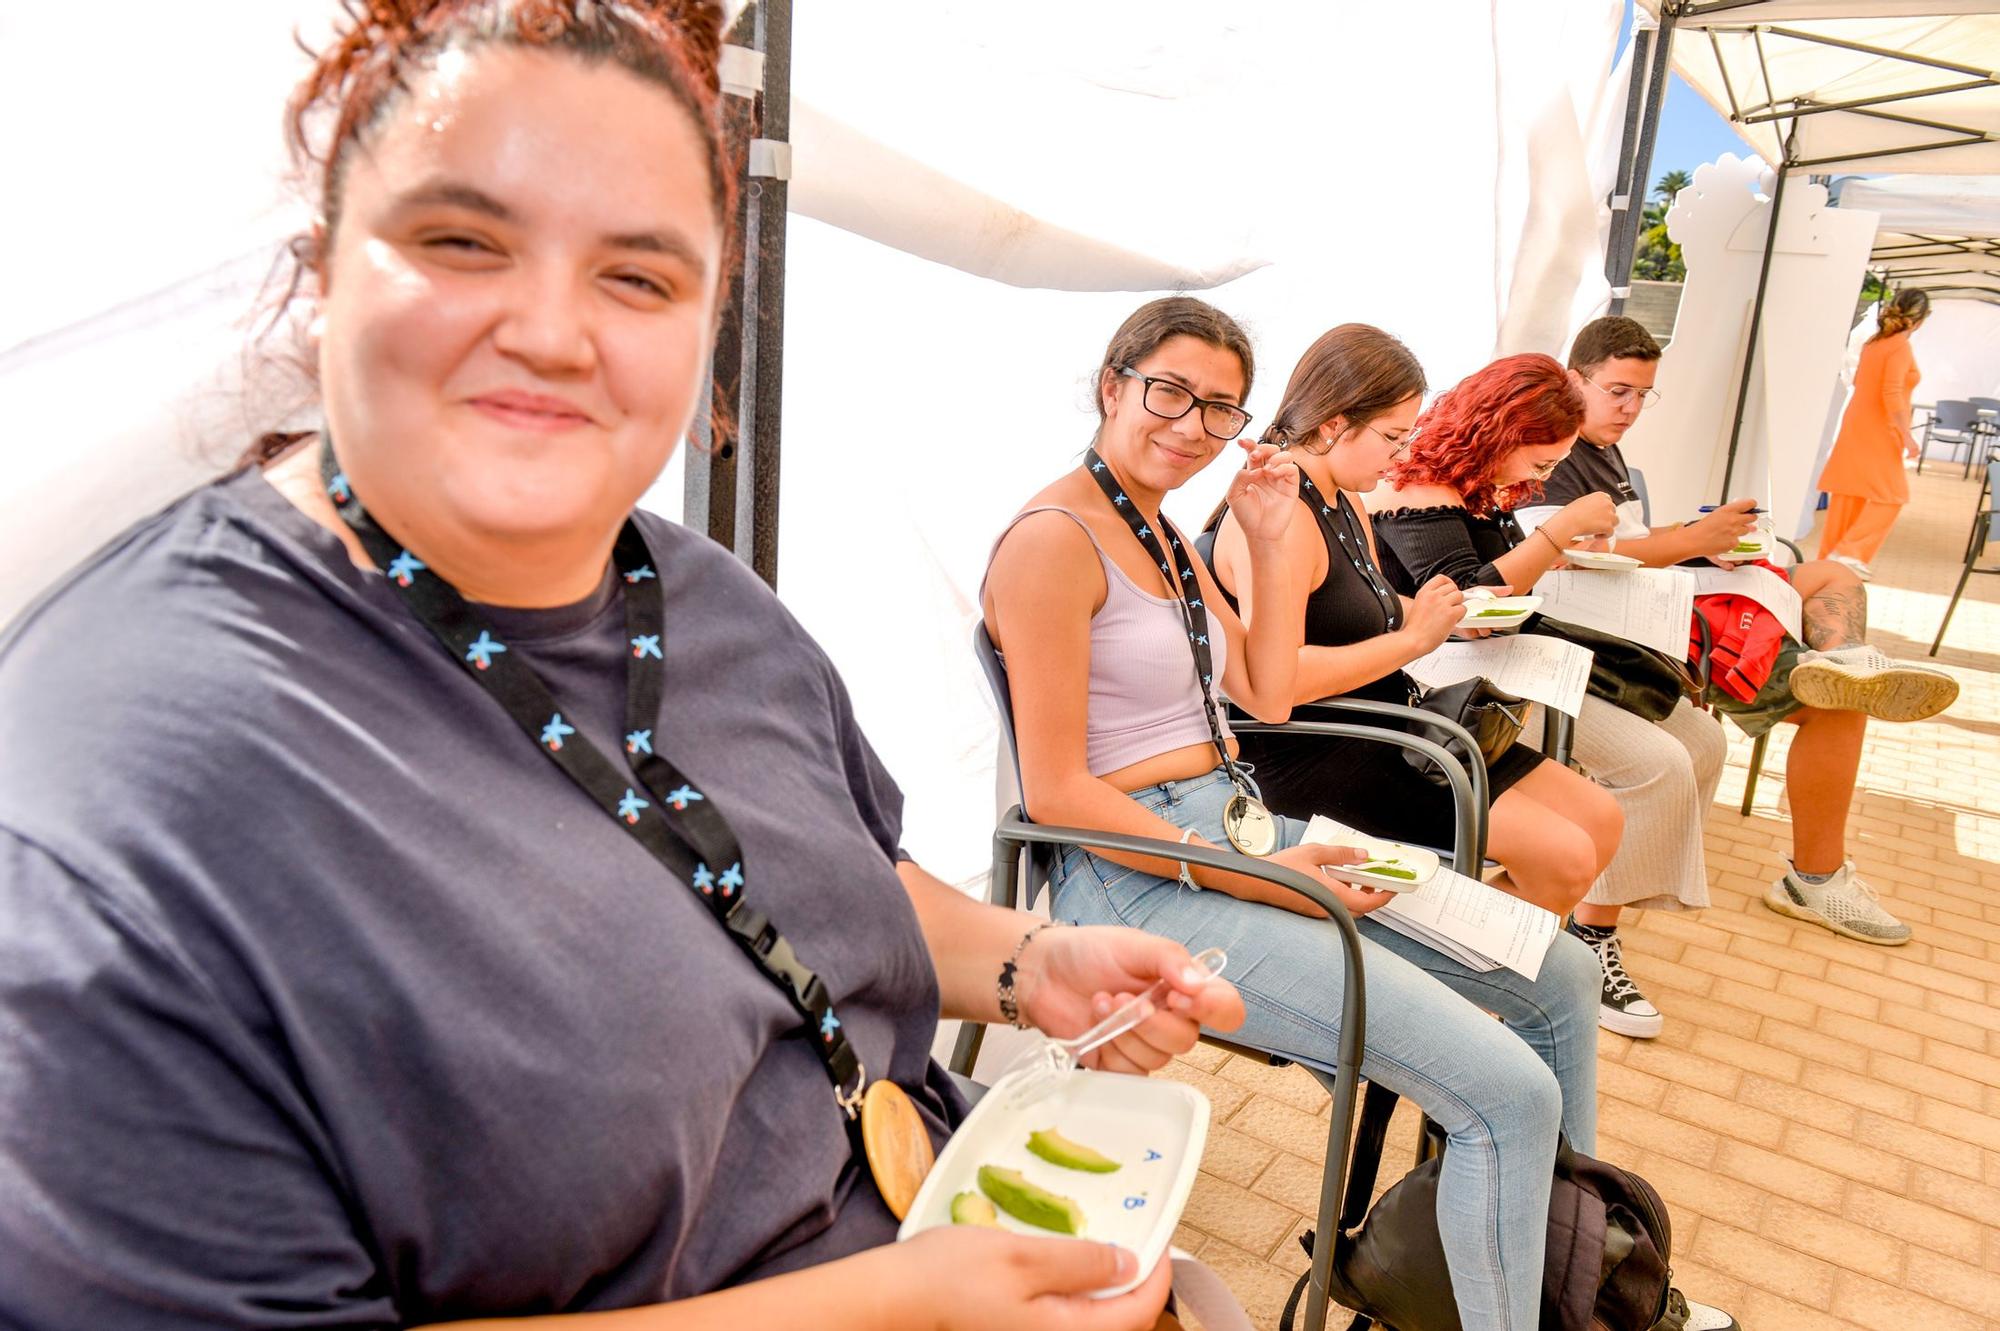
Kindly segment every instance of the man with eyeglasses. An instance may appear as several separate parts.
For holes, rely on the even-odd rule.
[[[1893,660],[1865,642],[1866,592],[1850,569],[1827,561],[1811,561],[1782,570],[1802,599],[1803,644],[1771,622],[1743,637],[1734,688],[1750,697],[1737,697],[1712,680],[1704,700],[1754,739],[1784,721],[1799,726],[1789,752],[1786,777],[1793,822],[1793,853],[1786,870],[1763,899],[1773,911],[1812,922],[1850,939],[1885,945],[1906,943],[1912,931],[1886,911],[1846,857],[1845,824],[1856,781],[1867,718],[1907,722],[1935,715],[1955,700],[1959,685],[1947,674]],[[1515,515],[1529,531],[1554,508],[1595,490],[1609,494],[1620,509],[1615,549],[1657,568],[1726,553],[1755,526],[1755,499],[1737,500],[1682,526],[1648,527],[1618,444],[1644,407],[1659,398],[1653,387],[1662,351],[1645,327],[1628,318],[1612,316],[1588,323],[1573,340],[1568,369],[1585,399],[1585,417],[1574,449],[1550,477],[1541,503]],[[1606,972],[1600,1024],[1641,1038],[1659,1033],[1662,1018],[1623,971],[1615,929],[1618,907],[1592,906],[1586,898],[1570,928],[1597,951]]]

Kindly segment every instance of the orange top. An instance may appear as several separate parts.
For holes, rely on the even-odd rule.
[[[1829,493],[1856,496],[1875,502],[1907,504],[1910,489],[1903,465],[1904,431],[1910,426],[1912,392],[1921,377],[1912,355],[1907,332],[1874,339],[1864,345],[1855,375],[1854,388],[1828,460],[1820,478],[1819,488]]]

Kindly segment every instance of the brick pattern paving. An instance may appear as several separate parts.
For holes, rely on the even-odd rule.
[[[1654,1042],[1601,1034],[1601,1155],[1636,1168],[1656,1184],[1674,1210],[1677,1280],[1690,1295],[1732,1309],[1749,1331],[2000,1331],[2000,578],[1973,578],[1938,659],[1964,689],[1952,711],[1926,724],[1871,727],[1850,832],[1850,853],[1890,910],[1916,929],[1913,943],[1893,950],[1855,943],[1769,912],[1756,899],[1781,871],[1790,845],[1783,776],[1788,727],[1774,737],[1750,817],[1738,815],[1750,745],[1731,727],[1731,767],[1706,826],[1714,907],[1698,916],[1627,916],[1627,965],[1668,1019]],[[1169,1071],[1210,1095],[1215,1127],[1178,1240],[1225,1276],[1259,1326],[1275,1328],[1285,1295],[1306,1263],[1296,1239],[1316,1212],[1329,1100],[1300,1068],[1268,1069],[1203,1046]],[[1870,585],[1872,641],[1893,655],[1923,660],[1958,572],[1979,482],[1927,465]],[[1387,1149],[1385,1175],[1412,1156],[1415,1120],[1404,1105]]]

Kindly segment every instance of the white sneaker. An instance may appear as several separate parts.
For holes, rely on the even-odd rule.
[[[1855,872],[1850,860],[1824,884],[1811,884],[1790,870],[1772,885],[1763,899],[1768,908],[1780,914],[1818,924],[1842,936],[1876,945],[1895,946],[1909,942],[1913,931],[1881,907],[1876,890]]]
[[[1683,1295],[1687,1314],[1682,1331],[1741,1331],[1740,1323],[1733,1316],[1718,1308],[1691,1300],[1686,1300]]]
[[[1855,557],[1843,555],[1832,555],[1827,557],[1830,561],[1839,563],[1847,567],[1852,571],[1864,582],[1872,581],[1872,569],[1866,563]]]
[[[1856,710],[1883,721],[1904,722],[1925,719],[1945,710],[1959,696],[1959,683],[1946,672],[1893,660],[1875,647],[1865,644],[1824,651],[1802,651],[1789,681],[1794,696],[1808,706],[1832,710]]]

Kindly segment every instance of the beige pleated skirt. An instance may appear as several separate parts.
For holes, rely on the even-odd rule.
[[[1710,904],[1703,840],[1704,820],[1718,789],[1728,744],[1719,720],[1683,699],[1667,720],[1654,724],[1595,697],[1587,697],[1575,728],[1573,756],[1585,773],[1612,793],[1626,817],[1623,837],[1615,857],[1584,899],[1591,904],[1674,910],[1699,910]],[[1541,708],[1523,738],[1539,746]]]

